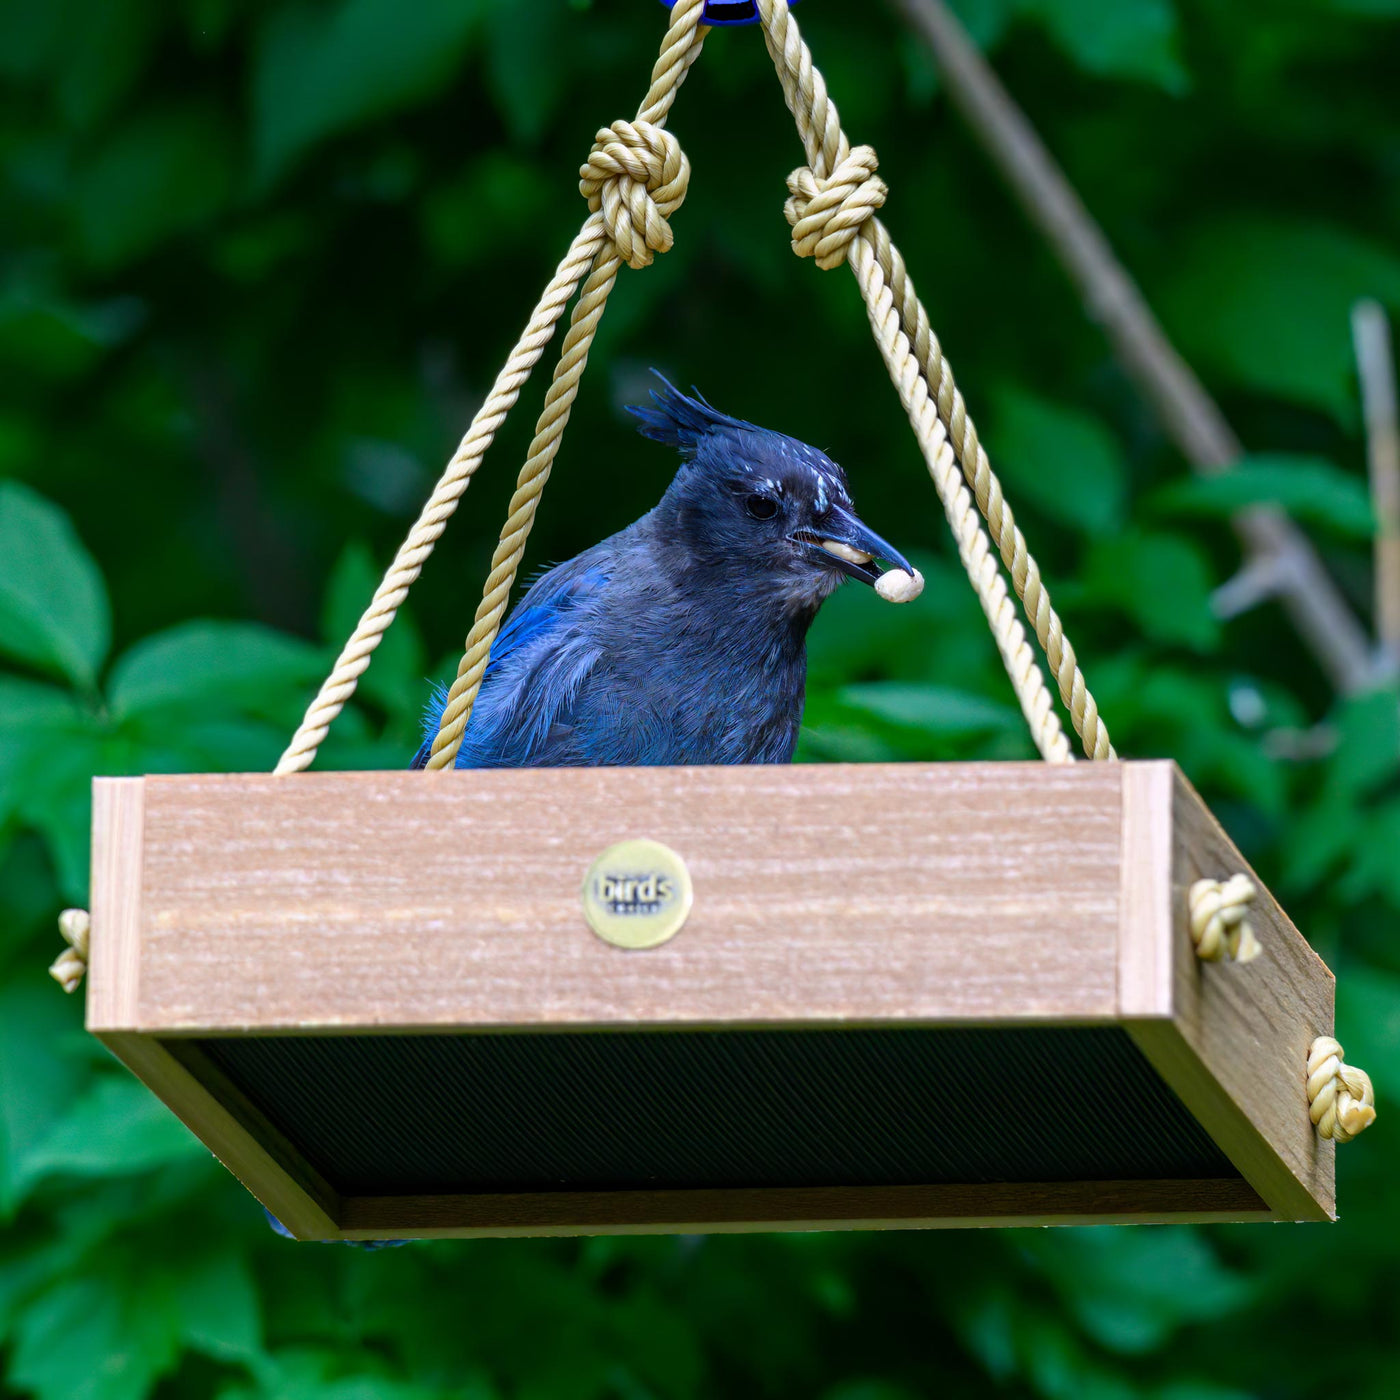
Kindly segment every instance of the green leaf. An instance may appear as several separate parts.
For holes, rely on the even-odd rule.
[[[1007,385],[994,394],[990,443],[993,461],[1006,486],[1014,509],[1027,501],[1051,519],[1091,534],[1103,534],[1121,526],[1126,506],[1127,467],[1116,438],[1096,418]]]
[[[301,640],[255,624],[195,620],[138,642],[114,664],[109,686],[110,708],[117,719],[161,713],[172,709],[226,717],[245,709],[256,713],[277,712],[304,687],[319,679],[326,660],[320,650]]]
[[[233,181],[232,138],[220,113],[213,107],[191,104],[143,112],[119,129],[78,173],[72,204],[80,248],[88,261],[102,270],[117,267],[145,254],[169,238],[207,223],[228,201]]]
[[[139,1173],[173,1161],[202,1156],[206,1149],[143,1084],[127,1075],[102,1075],[94,1085],[64,1112],[43,1140],[35,1144],[19,1166],[19,1179],[25,1187],[51,1176],[110,1177]]]
[[[1095,543],[1086,562],[1082,589],[1085,602],[1111,606],[1131,617],[1149,638],[1205,651],[1218,644],[1220,629],[1210,606],[1211,584],[1209,568],[1203,551],[1192,541],[1178,535],[1130,530]]]
[[[1187,1227],[1140,1232],[1103,1227],[1038,1239],[1032,1247],[1048,1267],[1047,1272],[1085,1328],[1097,1342],[1115,1351],[1132,1354],[1150,1351],[1184,1325],[1230,1315],[1247,1304],[1254,1292],[1247,1280],[1224,1266],[1204,1236]]]
[[[408,16],[399,0],[342,0],[333,6],[302,4],[277,8],[265,28],[258,47],[253,82],[254,163],[257,181],[265,185],[276,181],[315,145],[338,133],[432,96],[456,74],[482,8],[481,0],[417,0]]]
[[[145,1400],[155,1379],[173,1366],[178,1354],[178,1325],[168,1298],[153,1300],[139,1282],[122,1288],[114,1278],[80,1274],[60,1279],[21,1314],[16,1322],[14,1352],[9,1372],[10,1382],[31,1392],[40,1400]]]
[[[20,1204],[34,1179],[29,1163],[62,1118],[71,1099],[88,1072],[82,1064],[60,1050],[64,1037],[74,1032],[81,1020],[79,1008],[60,994],[54,984],[36,968],[0,986],[0,1219],[8,1219]],[[55,957],[63,946],[55,926],[51,947]]]
[[[1400,696],[1393,687],[1384,687],[1346,700],[1339,707],[1336,719],[1339,740],[1327,766],[1327,785],[1353,799],[1390,781],[1400,772]]]
[[[422,640],[405,606],[383,637],[359,683],[359,694],[383,706],[394,717],[416,724],[428,695],[426,658]],[[342,553],[329,580],[323,614],[323,634],[337,652],[355,629],[382,576],[364,544],[352,543]]]
[[[1400,308],[1400,259],[1389,249],[1337,228],[1251,215],[1205,220],[1174,252],[1175,272],[1162,299],[1163,313],[1187,357],[1237,385],[1326,411],[1345,424],[1356,418],[1355,371],[1349,316],[1358,297],[1375,297],[1394,309]]]
[[[564,96],[566,73],[577,64],[577,45],[570,43],[568,11],[555,0],[512,0],[511,5],[491,7],[488,26],[487,80],[513,137],[527,144],[535,144],[544,133],[553,114]]]
[[[198,1267],[181,1276],[180,1289],[183,1340],[190,1349],[224,1363],[262,1361],[262,1319],[255,1281],[245,1261],[225,1250],[211,1250]]]
[[[199,1251],[183,1241],[168,1243],[162,1253],[132,1258],[123,1250],[95,1251],[81,1268],[59,1273],[50,1286],[17,1314],[9,1380],[42,1400],[146,1400],[156,1379],[173,1369],[183,1350],[195,1350],[222,1361],[258,1360],[262,1329],[252,1280],[243,1261],[229,1257],[216,1238]]]
[[[893,682],[877,682],[844,687],[836,693],[844,705],[863,711],[888,723],[938,735],[978,733],[1018,728],[1024,721],[1017,710],[977,695],[942,686]]]
[[[1185,91],[1190,83],[1181,59],[1177,14],[1171,0],[1024,0],[1024,10],[1039,17],[1059,46],[1085,71],[1101,76],[1128,78],[1152,83],[1176,95]]]
[[[66,514],[22,484],[0,481],[0,652],[39,668],[60,674],[84,690],[91,690],[110,643],[110,611],[105,585],[97,566],[78,538]]]
[[[1322,459],[1282,454],[1256,454],[1229,472],[1175,483],[1154,494],[1150,503],[1165,512],[1226,517],[1245,507],[1260,504],[1276,505],[1302,522],[1324,526],[1357,539],[1368,539],[1374,534],[1375,522],[1365,481]]]
[[[54,746],[91,725],[90,720],[70,694],[52,687],[0,674],[0,829],[11,815],[22,809],[33,786],[50,782],[49,773]]]

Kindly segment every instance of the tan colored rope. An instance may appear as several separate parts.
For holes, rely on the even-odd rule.
[[[352,696],[375,651],[446,526],[486,452],[548,344],[567,305],[601,253],[616,243],[614,234],[625,226],[620,212],[590,201],[591,211],[533,311],[525,329],[403,544],[277,765],[276,774],[290,774],[310,767],[331,725]],[[650,87],[634,125],[662,126],[687,71],[698,55],[706,28],[700,22],[704,0],[678,0],[652,74]],[[644,222],[641,242],[645,248],[659,231]]]
[[[1204,961],[1228,960],[1245,964],[1257,957],[1262,949],[1247,916],[1257,897],[1257,887],[1247,875],[1238,873],[1226,881],[1204,878],[1193,883],[1188,892],[1189,928],[1197,956]]]
[[[784,0],[757,0],[767,45],[806,151],[809,165],[789,178],[790,199],[787,206],[795,251],[829,268],[847,260],[860,280],[860,260],[852,250],[859,242],[867,246],[888,285],[905,335],[935,401],[939,416],[1049,664],[1087,755],[1100,759],[1115,757],[1110,739],[1034,560],[1010,510],[898,250],[874,212],[884,201],[884,186],[876,177],[873,151],[863,146],[855,158],[823,79]]]
[[[1363,1071],[1345,1064],[1343,1046],[1332,1037],[1324,1036],[1313,1040],[1307,1063],[1307,1091],[1311,1120],[1322,1138],[1335,1140],[1339,1144],[1349,1141],[1373,1123],[1376,1117],[1374,1090],[1370,1077]]]
[[[70,994],[78,988],[87,969],[90,953],[90,917],[85,909],[72,908],[63,910],[58,919],[59,929],[68,946],[49,968],[49,974]]]
[[[885,185],[875,175],[875,152],[864,146],[851,150],[822,189],[817,188],[810,170],[796,171],[788,183],[792,194],[786,207],[795,250],[829,270],[849,260],[867,310],[874,337],[906,411],[942,503],[963,564],[985,614],[1038,751],[1048,762],[1070,762],[1072,757],[1068,743],[976,509],[956,465],[953,450],[903,326],[882,268],[858,233],[884,201]]]
[[[650,264],[655,253],[669,251],[674,240],[668,220],[685,199],[690,167],[675,137],[660,125],[679,85],[701,48],[705,30],[698,24],[704,0],[683,0],[675,6],[671,30],[648,97],[635,123],[619,121],[599,132],[590,156],[580,171],[580,189],[594,215],[602,215],[609,237],[577,302],[526,461],[521,469],[477,613],[433,742],[428,769],[453,768],[490,658],[542,494],[563,437],[596,331],[623,262],[637,270]],[[688,36],[684,59],[662,67],[678,29]],[[658,94],[658,82],[670,83]]]

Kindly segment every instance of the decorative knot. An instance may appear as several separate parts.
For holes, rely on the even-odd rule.
[[[1365,1072],[1345,1064],[1343,1047],[1334,1038],[1323,1036],[1314,1040],[1307,1061],[1307,1089],[1311,1119],[1320,1137],[1333,1139],[1339,1144],[1349,1141],[1375,1121],[1374,1091],[1371,1079]]]
[[[599,131],[588,160],[580,169],[580,189],[592,212],[602,211],[607,232],[618,254],[634,270],[650,265],[654,254],[671,250],[674,238],[668,219],[681,205],[687,190],[691,166],[674,135],[653,123],[620,120]]]
[[[90,919],[88,911],[71,907],[63,911],[58,918],[59,930],[69,946],[49,968],[50,975],[69,993],[74,992],[80,984],[87,968],[89,953]]]
[[[819,180],[809,166],[798,168],[787,179],[790,196],[783,209],[792,230],[792,247],[799,257],[814,257],[819,267],[827,271],[845,262],[850,247],[864,225],[885,202],[887,186],[876,174],[878,160],[874,150],[866,145],[854,147],[825,180]]]
[[[1246,916],[1257,895],[1256,885],[1245,874],[1237,874],[1225,882],[1204,878],[1194,883],[1188,893],[1190,931],[1198,957],[1205,961],[1229,960],[1240,963],[1249,962],[1263,951]]]

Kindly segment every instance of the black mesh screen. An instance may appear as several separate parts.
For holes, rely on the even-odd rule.
[[[199,1045],[341,1193],[363,1195],[643,1188],[860,1185],[1235,1177],[1230,1164],[1120,1029],[926,1029],[306,1037],[205,1040]]]

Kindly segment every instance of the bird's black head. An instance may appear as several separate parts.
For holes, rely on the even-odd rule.
[[[658,509],[666,528],[695,561],[743,580],[746,596],[769,595],[790,611],[812,613],[847,575],[873,585],[881,574],[877,559],[911,573],[912,567],[897,550],[863,524],[855,513],[842,469],[823,453],[799,441],[722,414],[698,396],[687,397],[658,375],[663,387],[652,392],[652,405],[630,407],[643,435],[678,448],[685,460]]]

